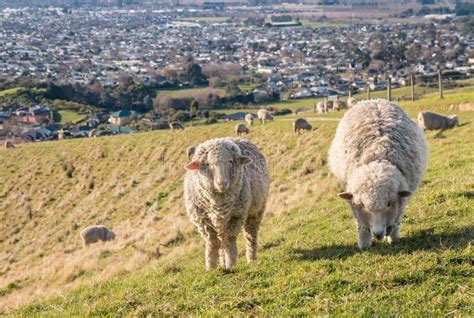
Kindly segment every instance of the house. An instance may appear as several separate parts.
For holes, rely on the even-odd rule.
[[[40,128],[38,129],[34,129],[21,134],[21,136],[24,140],[33,141],[41,141],[50,140],[52,137],[52,132],[48,129],[44,128]]]
[[[127,109],[124,109],[111,114],[109,119],[109,123],[113,125],[123,126],[129,123],[136,117],[136,113]]]
[[[49,121],[50,117],[50,110],[48,107],[44,107],[40,105],[36,105],[38,106],[31,107],[27,110],[16,111],[16,115],[17,119],[19,122],[28,124],[41,123],[48,121]]]

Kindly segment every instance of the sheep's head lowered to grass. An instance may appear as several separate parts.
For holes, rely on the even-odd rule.
[[[184,167],[190,171],[195,171],[199,177],[199,180],[206,189],[211,189],[215,192],[224,193],[232,188],[241,181],[243,166],[251,162],[250,158],[242,155],[238,146],[232,142],[226,140],[226,142],[210,144],[204,143],[198,146],[190,156],[190,162]]]
[[[355,169],[352,174],[348,177],[347,191],[339,194],[339,196],[347,201],[359,223],[364,228],[359,230],[367,231],[368,235],[373,234],[377,239],[381,239],[385,236],[389,236],[394,228],[398,224],[411,192],[407,191],[408,186],[405,179],[396,167],[384,161],[375,161]]]

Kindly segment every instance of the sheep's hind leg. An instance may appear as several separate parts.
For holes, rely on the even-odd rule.
[[[246,254],[247,262],[249,263],[253,261],[256,261],[257,257],[258,239],[258,233],[260,224],[260,220],[255,217],[249,217],[246,221],[244,228],[244,235],[246,243]]]

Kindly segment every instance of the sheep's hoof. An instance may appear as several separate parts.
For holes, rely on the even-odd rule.
[[[395,242],[400,238],[397,237],[387,236],[386,235],[385,240],[388,244],[393,244]]]

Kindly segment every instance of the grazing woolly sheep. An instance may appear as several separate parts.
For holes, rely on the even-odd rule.
[[[311,123],[310,125],[307,120],[302,118],[298,118],[293,121],[293,132],[295,135],[303,131],[303,130],[307,130],[311,131],[312,129]]]
[[[245,120],[249,126],[252,126],[253,124],[254,118],[252,114],[246,114],[245,116]]]
[[[205,256],[207,270],[217,267],[217,260],[219,254],[221,265],[228,268],[236,264],[237,258],[237,249],[236,240],[242,226],[246,243],[246,256],[248,262],[256,260],[258,230],[264,213],[268,194],[270,180],[266,160],[254,144],[247,140],[238,138],[221,138],[209,140],[198,145],[190,162],[185,167],[187,171],[184,180],[184,198],[188,215],[197,228],[204,240],[206,245]]]
[[[177,122],[171,122],[170,124],[169,122],[169,126],[171,130],[183,130],[185,129],[183,125],[181,123]]]
[[[245,124],[241,123],[237,124],[236,123],[235,130],[236,133],[239,137],[250,132],[250,130]]]
[[[114,240],[115,238],[115,233],[113,232],[103,225],[94,225],[84,228],[80,233],[80,235],[82,239],[84,249],[87,245],[100,241],[107,241]]]
[[[347,101],[347,106],[349,109],[355,106],[357,102],[358,102],[356,98],[352,97],[349,97]]]
[[[257,113],[257,116],[261,123],[264,124],[268,121],[273,121],[273,117],[267,110],[263,109],[259,109]]]
[[[345,192],[337,195],[346,200],[350,206],[358,224],[358,246],[362,249],[370,246],[372,242],[372,233],[378,240],[386,236],[389,243],[399,238],[400,219],[410,198],[416,191],[422,179],[427,163],[427,148],[425,139],[421,130],[407,115],[399,106],[386,100],[379,99],[359,102],[356,107],[349,110],[343,117],[338,127],[329,151],[329,164],[332,172],[346,188]]]
[[[329,110],[333,109],[334,105],[334,102],[332,101],[330,101],[326,98],[324,102],[324,112],[327,113],[329,112]]]
[[[316,108],[318,112],[318,113],[322,114],[325,113],[324,102],[320,101],[319,103],[318,101]]]
[[[459,120],[457,115],[447,116],[430,112],[420,112],[418,115],[418,126],[424,130],[440,130],[450,129],[454,127],[459,125]]]

